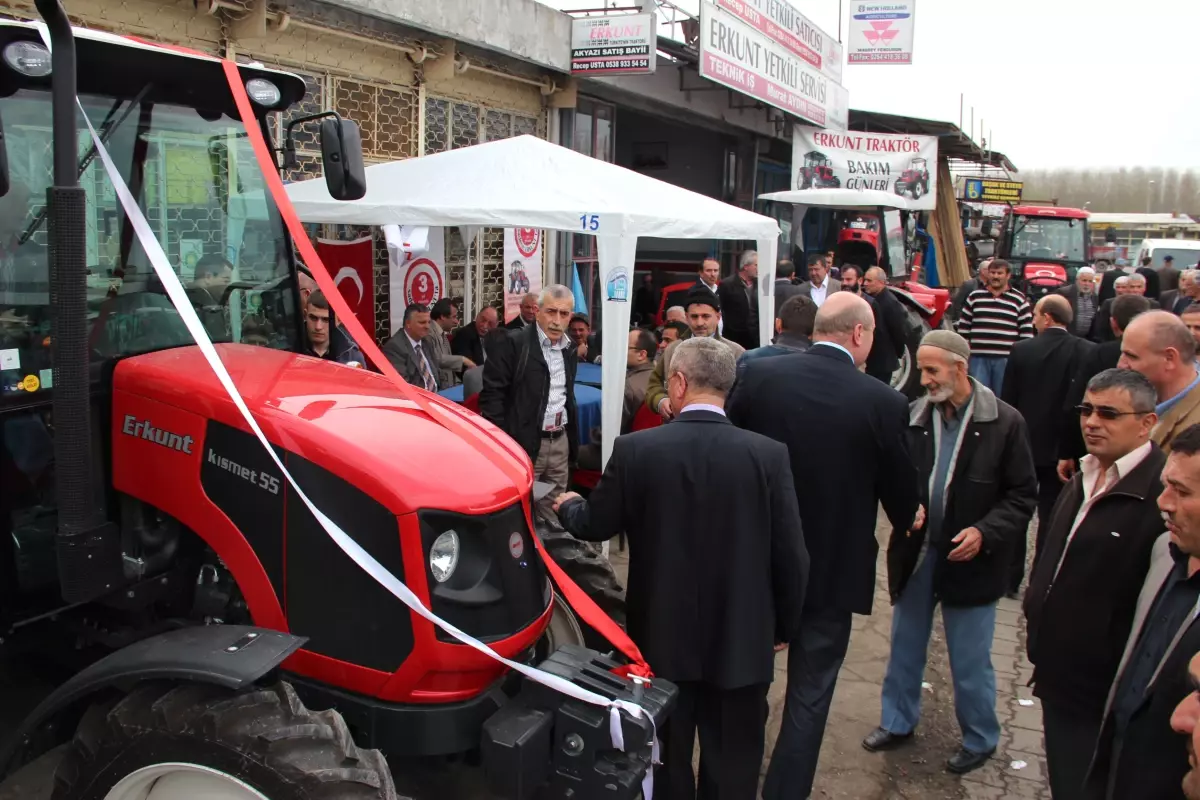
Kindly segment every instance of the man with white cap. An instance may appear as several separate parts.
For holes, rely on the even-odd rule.
[[[946,329],[926,333],[917,352],[917,364],[926,395],[912,403],[905,439],[918,470],[923,508],[910,530],[893,529],[887,551],[889,588],[894,605],[890,657],[883,685],[881,724],[861,743],[869,751],[887,750],[909,741],[919,720],[923,677],[935,606],[941,604],[955,694],[956,713],[962,732],[961,749],[948,760],[946,770],[960,775],[984,765],[999,743],[1000,726],[996,713],[996,681],[990,654],[998,600],[1005,594],[1014,542],[1025,535],[1036,504],[1037,482],[1024,422],[1019,413],[967,373],[971,347],[963,337]]]
[[[1088,338],[1098,307],[1095,271],[1090,267],[1080,267],[1077,273],[1075,283],[1060,289],[1058,293],[1065,297],[1071,305],[1073,321],[1069,331],[1080,337]]]

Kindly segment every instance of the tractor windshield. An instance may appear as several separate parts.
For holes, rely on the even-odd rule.
[[[289,239],[268,193],[241,121],[216,112],[180,105],[146,102],[144,93],[130,97],[81,96],[82,103],[149,222],[214,342],[242,341],[292,350],[297,330],[295,294],[289,278]],[[52,180],[51,103],[49,91],[24,88],[0,99],[0,114],[11,184],[0,206],[0,396],[49,388],[52,326],[45,193]],[[127,221],[80,116],[80,182],[86,191],[89,345],[96,360],[190,344],[192,340]]]
[[[1013,257],[1083,262],[1086,258],[1086,227],[1082,220],[1076,219],[1022,216],[1017,218],[1012,241],[1011,253]]]

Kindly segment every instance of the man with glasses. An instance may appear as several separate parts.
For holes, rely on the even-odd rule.
[[[1041,700],[1049,780],[1054,800],[1082,797],[1084,780],[1100,730],[1106,697],[1118,667],[1122,647],[1131,627],[1139,593],[1162,522],[1156,500],[1163,488],[1160,478],[1167,457],[1149,438],[1157,420],[1155,389],[1144,376],[1131,370],[1108,369],[1091,378],[1077,413],[1087,450],[1079,471],[1063,489],[1041,541],[1023,606],[1028,623],[1026,646],[1033,667],[1034,695]]]
[[[1144,375],[1156,389],[1158,401],[1156,409],[1158,421],[1151,438],[1166,451],[1170,453],[1172,440],[1185,429],[1200,422],[1200,376],[1196,364],[1196,342],[1185,324],[1169,311],[1148,311],[1133,320],[1122,337],[1119,367],[1133,369]]]

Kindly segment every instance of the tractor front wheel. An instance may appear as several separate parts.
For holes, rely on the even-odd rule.
[[[336,711],[310,712],[287,683],[237,692],[210,685],[153,683],[140,686],[116,701],[93,706],[84,715],[56,775],[53,800],[190,800],[201,797],[213,800],[399,800],[385,758],[377,750],[359,750],[344,721]]]

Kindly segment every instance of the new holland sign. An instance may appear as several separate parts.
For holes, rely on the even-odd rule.
[[[915,0],[899,0],[891,2],[851,2],[848,38],[848,64],[912,64],[912,58],[914,31]]]

